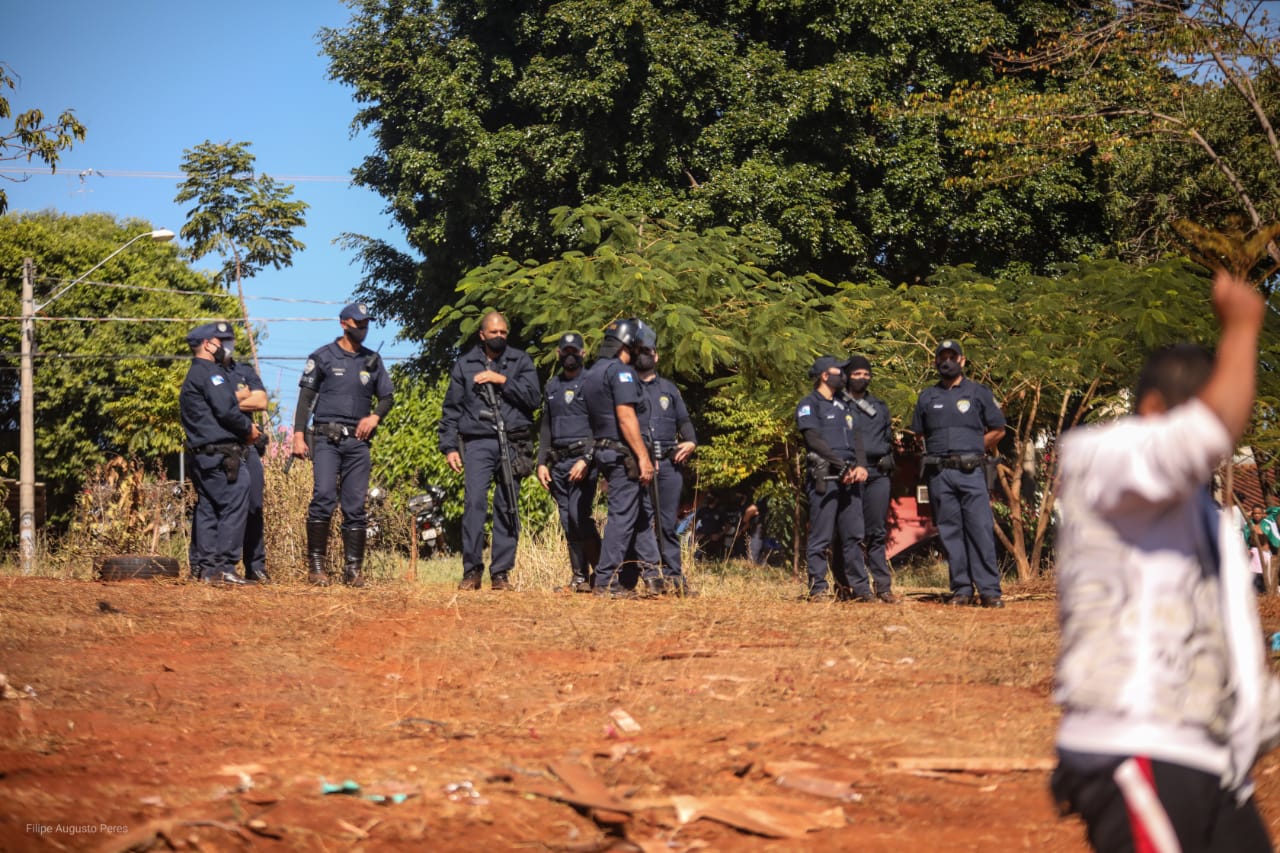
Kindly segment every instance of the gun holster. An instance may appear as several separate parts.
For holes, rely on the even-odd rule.
[[[222,461],[222,465],[226,474],[227,483],[234,483],[237,481],[242,462],[244,461],[245,447],[242,446],[235,449],[229,450],[223,454]]]

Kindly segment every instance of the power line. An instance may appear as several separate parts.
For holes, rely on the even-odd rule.
[[[64,170],[63,175],[80,175],[83,182],[84,177],[93,175],[105,177],[114,177],[185,180],[189,177],[188,173],[126,170],[104,170],[94,169]],[[352,183],[352,176],[322,176],[276,175],[263,172],[256,175],[280,181],[330,183]],[[5,167],[0,169],[0,174],[11,174],[52,176],[57,173],[51,168],[27,168]],[[256,176],[245,173],[245,177],[252,178]]]
[[[236,296],[225,292],[205,291],[183,289],[161,288],[86,280],[81,283],[100,287],[149,292],[236,299]],[[336,300],[324,300],[266,296],[253,296],[245,295],[246,300],[329,305],[345,305],[347,302]],[[38,279],[41,283],[49,283],[54,285],[70,283],[75,280],[49,277],[42,277]]]
[[[61,321],[74,322],[115,322],[138,323],[152,322],[165,323],[203,323],[219,321],[226,321],[226,317],[172,317],[166,318],[144,317],[76,317],[35,315],[32,319],[49,322]],[[334,322],[334,317],[255,317],[250,321],[255,323],[290,322]],[[22,321],[22,316],[0,316],[0,321]],[[237,319],[228,322],[243,324],[245,320]]]

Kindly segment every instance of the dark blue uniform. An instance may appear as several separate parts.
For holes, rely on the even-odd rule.
[[[819,479],[823,472],[816,475],[811,464],[807,485],[809,505],[809,530],[807,552],[809,595],[813,597],[825,595],[830,591],[826,551],[829,547],[840,548],[844,566],[856,566],[863,536],[863,521],[861,505],[861,484],[841,484],[838,479]],[[845,465],[857,463],[853,427],[853,416],[842,398],[827,399],[816,390],[799,401],[796,413],[797,428],[805,437],[811,452],[821,453],[827,463],[827,476],[837,477]],[[818,438],[827,447],[819,449],[810,442]]]
[[[641,483],[627,474],[627,463],[633,457],[621,434],[616,415],[616,406],[633,406],[640,418],[645,406],[645,395],[636,372],[617,358],[599,358],[587,372],[583,388],[593,437],[596,443],[595,456],[598,469],[608,485],[608,517],[604,532],[600,559],[596,573],[594,591],[598,593],[617,593],[622,591],[620,572],[629,553],[635,553],[644,577],[657,580],[661,559],[653,530],[647,501],[643,500]]]
[[[948,559],[952,592],[959,599],[971,598],[974,586],[983,600],[1001,597],[1000,579],[996,562],[994,523],[983,460],[985,453],[983,438],[987,431],[1004,427],[1006,422],[988,387],[963,377],[956,387],[946,388],[940,383],[925,389],[917,400],[912,423],[912,431],[925,437],[927,485],[934,518]]]
[[[655,467],[655,481],[659,505],[650,509],[658,515],[661,537],[658,542],[662,563],[662,576],[668,584],[683,585],[682,563],[679,538],[677,531],[677,519],[684,482],[684,465],[673,462],[677,443],[682,441],[696,442],[696,435],[680,391],[670,380],[659,375],[640,382],[646,393],[646,410],[640,417],[641,431]],[[645,491],[645,498],[651,505],[653,488]]]
[[[864,535],[853,565],[843,564],[853,595],[863,597],[870,594],[868,567],[878,595],[890,594],[892,579],[886,556],[886,522],[890,501],[893,442],[890,413],[885,402],[868,393],[859,399],[847,394],[844,399],[846,408],[853,416],[856,452],[860,439],[863,460],[868,473],[868,479],[861,484],[861,508]]]
[[[194,358],[180,390],[180,416],[186,435],[192,480],[198,496],[193,523],[193,547],[191,557],[193,575],[205,580],[218,580],[233,574],[242,552],[245,524],[249,506],[250,478],[243,469],[245,442],[253,429],[249,417],[239,410],[234,381],[222,367],[213,361]]]
[[[246,579],[265,579],[267,575],[265,569],[266,561],[263,508],[264,488],[264,471],[261,456],[257,445],[249,445],[246,452],[245,466],[250,480],[249,503],[243,545],[243,558]],[[228,370],[236,384],[236,393],[244,390],[265,392],[265,387],[256,371],[247,362],[233,361]]]
[[[328,522],[340,504],[343,516],[342,531],[366,530],[365,506],[371,466],[370,441],[356,439],[356,425],[373,412],[373,397],[378,397],[380,409],[387,408],[394,391],[390,377],[378,354],[362,346],[351,353],[334,341],[320,348],[308,357],[299,386],[316,394],[312,419],[314,435],[311,445],[314,479],[313,495],[308,510],[308,522]]]
[[[501,461],[496,423],[486,416],[490,411],[481,386],[474,383],[475,376],[488,369],[507,377],[506,383],[495,385],[509,440],[530,439],[534,414],[541,398],[539,382],[532,360],[524,351],[508,346],[496,360],[489,360],[483,345],[477,345],[462,355],[452,367],[438,428],[439,448],[443,453],[461,451],[464,467],[464,513],[462,521],[463,580],[482,578],[484,571],[484,535],[490,485],[499,483],[494,492],[493,532],[490,571],[491,579],[504,580],[514,565],[519,531],[517,509],[521,477],[515,477],[515,495],[509,497],[501,481]]]
[[[586,371],[581,369],[576,377],[569,378],[561,374],[551,378],[544,389],[538,465],[547,465],[551,476],[550,491],[558,507],[560,522],[566,536],[574,585],[588,582],[600,555],[601,541],[592,513],[596,492],[596,473],[593,467],[593,439],[585,399],[582,392]],[[584,478],[575,482],[569,480],[569,473],[576,463],[583,458],[588,459],[588,469]]]

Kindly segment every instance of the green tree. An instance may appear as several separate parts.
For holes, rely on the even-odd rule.
[[[215,144],[209,140],[185,151],[182,169],[186,176],[174,201],[180,203],[195,202],[179,235],[191,242],[185,254],[195,261],[213,252],[226,258],[218,277],[229,287],[235,282],[242,315],[247,316],[241,278],[251,277],[268,265],[278,270],[291,265],[294,252],[306,247],[293,236],[294,230],[305,226],[306,202],[290,200],[294,186],[279,184],[268,175],[254,175],[254,161],[249,142]],[[251,332],[248,338],[256,368],[257,359],[254,338]]]
[[[40,109],[33,108],[17,114],[11,131],[0,134],[0,161],[25,159],[29,163],[37,159],[55,171],[62,152],[68,150],[77,142],[85,140],[86,129],[70,110],[63,111],[56,120],[48,120]],[[16,90],[16,74],[8,64],[0,61],[0,89]],[[9,99],[0,95],[0,119],[9,119],[12,115]],[[8,208],[7,193],[0,187],[0,215],[4,215]],[[9,180],[18,180],[9,176],[2,176]]]
[[[1028,176],[1084,159],[1092,163],[1107,186],[1109,221],[1131,257],[1153,258],[1179,243],[1167,225],[1188,216],[1211,228],[1250,232],[1280,218],[1280,137],[1272,120],[1280,104],[1280,35],[1264,4],[1249,0],[1208,0],[1191,4],[1175,0],[1090,0],[1076,3],[1038,23],[1040,42],[1031,50],[1013,51],[995,45],[988,53],[997,76],[956,86],[948,93],[913,93],[910,109],[897,113],[927,120],[944,118],[953,140],[974,156],[974,171],[955,180],[974,189],[1024,182]],[[1280,248],[1273,244],[1250,272],[1262,282],[1280,268]]]
[[[178,414],[178,392],[190,357],[184,334],[198,323],[215,318],[238,319],[237,304],[208,277],[192,270],[171,246],[141,240],[94,272],[92,279],[67,290],[36,317],[34,362],[36,477],[46,482],[49,513],[55,520],[64,521],[86,471],[118,454],[157,463],[172,461],[184,442]],[[119,220],[103,214],[73,216],[44,213],[0,216],[0,273],[9,284],[0,297],[0,314],[18,317],[23,258],[35,259],[37,301],[45,299],[151,225],[138,220]],[[4,424],[4,450],[17,450],[19,410],[17,370],[0,371],[0,423]],[[0,323],[0,349],[13,354],[19,350],[19,322]]]
[[[902,3],[703,0],[560,0],[445,0],[441,2],[357,0],[351,26],[321,31],[332,78],[352,86],[361,106],[354,123],[371,131],[377,149],[356,171],[355,180],[382,194],[423,264],[377,240],[355,237],[369,274],[363,287],[382,310],[400,318],[411,337],[425,337],[460,276],[497,255],[547,258],[559,244],[545,217],[550,209],[595,204],[676,221],[698,232],[726,226],[770,249],[770,265],[789,276],[814,273],[826,279],[922,280],[940,263],[972,262],[989,271],[1019,261],[1034,266],[1074,257],[1103,240],[1089,178],[1075,163],[1044,170],[1019,185],[972,192],[948,185],[949,178],[967,171],[970,158],[944,138],[937,120],[876,113],[872,106],[914,92],[945,92],[958,82],[992,75],[978,51],[986,45],[1028,46],[1028,21],[1054,4],[1032,0],[908,0]]]

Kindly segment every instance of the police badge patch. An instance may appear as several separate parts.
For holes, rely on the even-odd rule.
[[[661,395],[659,399],[659,403],[660,407],[664,410],[668,410],[670,406],[670,397],[667,395]]]
[[[370,380],[370,376],[369,372],[365,371],[361,371],[359,375],[359,379],[362,385],[367,385]]]
[[[847,429],[852,429],[853,423],[853,419],[851,414],[846,414],[844,418]]]
[[[565,404],[571,404],[575,396],[575,392],[574,389],[566,389],[564,392],[564,400]]]
[[[312,373],[315,369],[316,365],[314,359],[308,359],[304,366],[304,374],[308,374]]]
[[[959,412],[963,414],[968,412],[971,406],[970,400],[962,398],[963,399],[958,400],[956,405]]]

